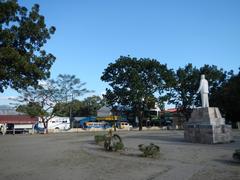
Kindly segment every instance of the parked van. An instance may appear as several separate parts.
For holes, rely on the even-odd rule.
[[[53,129],[51,130],[55,129],[64,130],[70,129],[70,121],[69,117],[53,117],[53,118],[49,120],[48,125],[48,129],[50,130]],[[40,121],[39,119],[38,128],[44,128],[44,126],[42,122],[41,123],[41,119]]]
[[[132,128],[132,124],[131,126],[128,122],[118,122],[117,125],[118,128],[121,129],[128,129],[128,130]]]

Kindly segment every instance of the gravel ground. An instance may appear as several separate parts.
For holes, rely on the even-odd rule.
[[[232,159],[232,155],[235,149],[240,148],[240,131],[233,132],[235,142],[228,144],[217,144],[213,145],[201,144],[194,144],[183,141],[183,131],[167,131],[131,131],[119,132],[126,147],[125,151],[119,152],[105,152],[102,147],[94,143],[94,134],[99,134],[99,132],[65,133],[42,135],[10,135],[0,136],[0,180],[38,180],[42,179],[61,180],[81,179],[82,180],[127,180],[125,179],[134,180],[169,180],[197,180],[206,179],[211,180],[216,179],[221,180],[225,179],[240,180],[240,164]],[[152,142],[161,147],[160,158],[153,159],[140,157],[141,153],[138,149],[138,144],[148,144]]]

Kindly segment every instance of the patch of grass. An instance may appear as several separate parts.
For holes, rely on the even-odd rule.
[[[95,134],[94,139],[96,143],[96,144],[100,144],[104,143],[104,142],[106,139],[106,135],[105,134],[103,135],[96,135]]]

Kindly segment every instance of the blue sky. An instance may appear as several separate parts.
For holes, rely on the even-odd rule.
[[[215,65],[226,70],[233,69],[236,73],[240,64],[240,0],[48,0],[19,0],[20,4],[30,9],[34,3],[40,4],[40,13],[45,16],[47,26],[54,25],[57,29],[55,33],[45,46],[45,49],[55,55],[57,59],[51,70],[51,78],[55,78],[59,74],[71,74],[75,75],[83,81],[87,83],[85,87],[91,90],[95,90],[95,94],[100,95],[108,85],[100,80],[100,76],[109,63],[113,62],[121,55],[129,55],[133,57],[137,57],[154,58],[174,69],[185,66],[188,62],[198,67],[206,64]],[[8,96],[17,96],[15,91],[9,89],[0,95],[0,104],[6,104]]]

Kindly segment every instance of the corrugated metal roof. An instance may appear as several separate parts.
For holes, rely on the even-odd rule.
[[[97,111],[97,116],[99,117],[103,117],[107,116],[112,115],[111,110],[111,108],[104,106]]]

